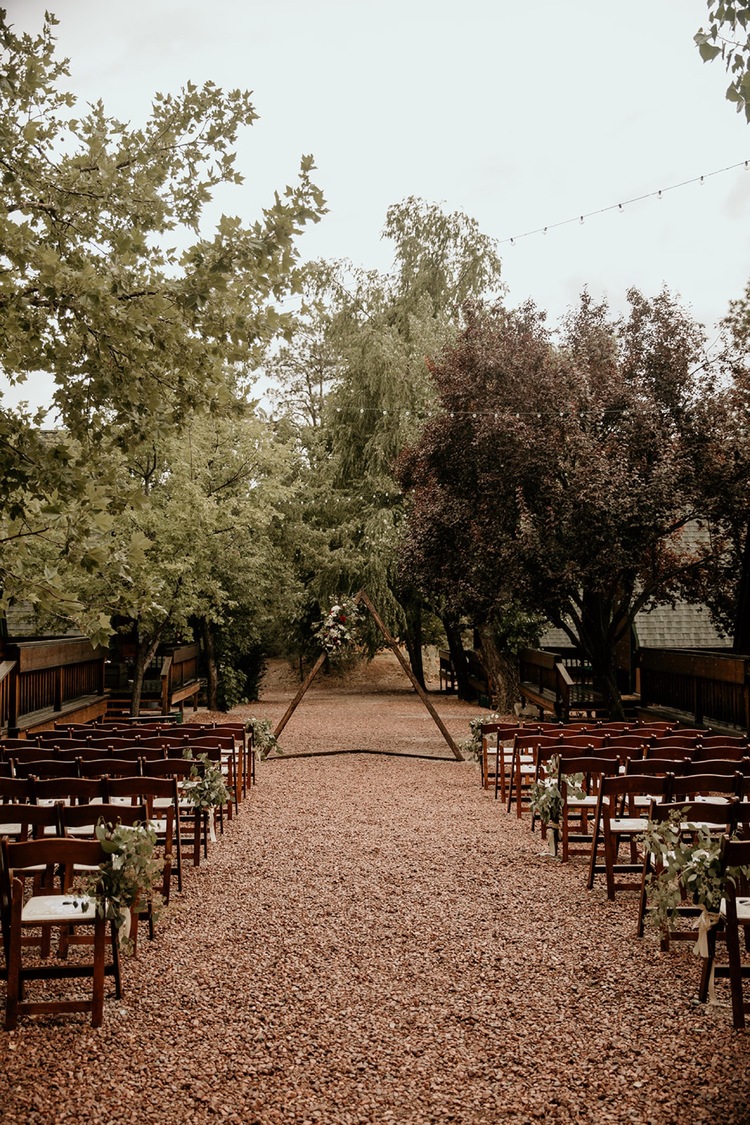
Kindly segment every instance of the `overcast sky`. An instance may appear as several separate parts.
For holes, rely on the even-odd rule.
[[[532,297],[556,322],[584,286],[619,310],[631,285],[653,295],[666,283],[710,330],[750,279],[750,170],[716,171],[750,160],[750,128],[724,97],[726,78],[721,62],[703,65],[691,38],[706,16],[704,0],[283,0],[5,0],[9,18],[19,30],[39,30],[46,6],[59,17],[59,51],[71,58],[71,90],[85,102],[102,98],[109,113],[136,126],[146,118],[154,91],[175,92],[188,80],[251,89],[260,120],[241,137],[238,162],[247,182],[221,196],[221,209],[252,222],[275,191],[295,178],[301,154],[312,153],[331,213],[300,241],[303,258],[346,256],[363,267],[388,269],[392,252],[380,236],[387,206],[412,194],[466,213],[499,242],[510,304]],[[617,208],[617,204],[661,189],[664,196]],[[520,235],[573,218],[574,222],[543,234]],[[613,206],[615,210],[579,221],[578,217]],[[704,183],[666,190],[704,175]]]

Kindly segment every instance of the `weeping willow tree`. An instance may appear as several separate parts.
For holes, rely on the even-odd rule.
[[[299,550],[300,580],[305,590],[307,611],[313,615],[342,593],[366,588],[390,629],[405,641],[416,678],[424,685],[422,658],[424,601],[414,586],[397,571],[397,549],[404,521],[404,498],[393,472],[399,453],[416,439],[435,406],[435,391],[428,372],[426,358],[439,352],[460,330],[465,302],[500,291],[500,263],[494,244],[468,216],[445,213],[436,205],[410,198],[388,209],[383,235],[395,244],[394,264],[387,274],[357,270],[348,263],[317,263],[309,268],[306,281],[306,309],[292,343],[275,356],[268,369],[278,382],[277,401],[282,412],[296,426],[306,465],[307,487],[300,492],[300,521],[307,550]]]

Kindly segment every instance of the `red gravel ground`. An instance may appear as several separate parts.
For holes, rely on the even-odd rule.
[[[84,1015],[25,1018],[14,1033],[0,1032],[0,1123],[26,1125],[79,1121],[92,1125],[177,1125],[184,1122],[236,1122],[245,1125],[345,1125],[530,1122],[738,1125],[750,1121],[750,1035],[732,1031],[726,983],[717,983],[718,1005],[694,1005],[699,963],[686,942],[664,955],[653,941],[635,939],[635,898],[627,895],[610,904],[602,887],[586,892],[583,859],[557,864],[525,821],[510,816],[480,787],[477,764],[457,762],[393,659],[386,655],[366,669],[341,677],[318,677],[280,737],[286,756],[258,765],[258,784],[201,866],[188,872],[183,896],[176,895],[158,926],[156,942],[142,941],[138,958],[126,960],[123,1001],[107,998],[103,1028],[93,1031]],[[297,686],[287,669],[275,667],[266,679],[261,701],[234,714],[280,719]],[[455,739],[464,739],[477,708],[435,692],[431,697]]]

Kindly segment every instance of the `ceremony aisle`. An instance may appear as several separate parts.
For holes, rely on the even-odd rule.
[[[550,857],[537,835],[480,788],[477,764],[456,762],[418,697],[384,664],[352,679],[322,677],[311,688],[282,735],[283,757],[258,764],[257,784],[200,867],[187,870],[185,888],[164,914],[153,943],[141,939],[139,957],[125,962],[123,1000],[106,999],[103,1028],[93,1031],[85,1016],[24,1018],[14,1033],[0,1032],[0,1124],[50,1125],[73,1120],[95,1125],[175,1125],[209,1122],[267,1125],[490,1125],[527,1122],[738,1125],[749,1120],[750,1036],[733,1031],[728,1006],[694,1006],[699,967],[687,943],[664,955],[655,941],[635,939],[636,905],[631,896],[609,903],[602,887],[587,893],[581,860],[563,866]],[[465,738],[476,708],[436,693],[431,696],[455,739]],[[278,720],[291,696],[283,677],[269,680],[259,703],[240,712]]]

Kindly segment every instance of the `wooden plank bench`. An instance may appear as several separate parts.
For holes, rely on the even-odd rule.
[[[602,695],[587,684],[576,683],[559,654],[542,650],[524,649],[519,652],[519,692],[523,703],[529,703],[539,708],[541,719],[546,711],[562,722],[569,722],[571,715],[583,715],[593,718],[607,718],[608,711]]]
[[[455,670],[453,666],[450,650],[442,649],[439,652],[439,690],[449,692],[455,691],[456,683]]]
[[[562,721],[567,721],[570,705],[570,696],[574,681],[557,654],[542,650],[524,649],[519,652],[519,691],[522,703],[538,706],[541,719],[546,711]]]

